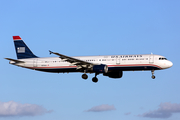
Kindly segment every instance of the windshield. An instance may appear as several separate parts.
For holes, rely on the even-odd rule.
[[[167,60],[167,58],[161,58],[163,57],[159,58],[159,60]]]

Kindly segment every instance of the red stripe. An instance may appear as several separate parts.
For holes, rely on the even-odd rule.
[[[162,69],[160,66],[152,64],[132,64],[130,65],[108,65],[108,67],[114,67],[112,66],[117,67],[115,66],[119,67],[117,66],[121,67],[125,66],[129,67],[140,66],[152,66],[157,67],[161,69]]]
[[[22,40],[20,36],[13,36],[13,40]]]
[[[29,67],[29,68],[34,69],[43,68],[41,69],[46,68],[76,68],[78,66],[56,66],[54,67]]]
[[[162,69],[160,66],[152,64],[133,64],[131,65],[108,65],[108,67],[128,67],[141,66],[152,66],[157,67],[161,69]],[[28,67],[31,69],[36,69],[41,68],[39,69],[50,68],[48,69],[53,68],[75,68],[78,66],[56,66],[54,67]]]

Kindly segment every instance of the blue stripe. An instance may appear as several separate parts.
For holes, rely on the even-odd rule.
[[[133,67],[108,67],[108,71],[133,71],[148,70],[160,70],[160,68],[152,66],[137,66]],[[80,71],[75,68],[47,68],[43,69],[35,69],[35,70],[47,72],[61,73],[62,72],[82,72],[84,71]]]

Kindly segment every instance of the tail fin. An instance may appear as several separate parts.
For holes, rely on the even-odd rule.
[[[32,53],[32,52],[24,42],[21,38],[20,36],[13,36],[14,43],[17,57],[18,59],[31,58],[37,58],[37,56]]]

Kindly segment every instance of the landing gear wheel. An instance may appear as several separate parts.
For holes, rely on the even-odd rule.
[[[97,83],[98,82],[98,78],[97,77],[93,77],[92,80],[93,82]]]
[[[155,79],[155,77],[156,76],[152,75],[152,79]]]
[[[152,75],[152,79],[155,79],[154,72],[154,70],[151,70]]]
[[[88,77],[88,75],[84,74],[82,76],[83,79],[87,79]]]

